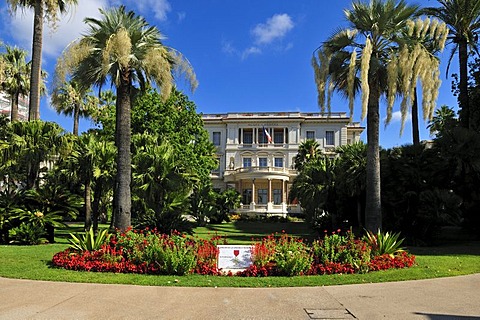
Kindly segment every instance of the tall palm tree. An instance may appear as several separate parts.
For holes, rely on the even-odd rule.
[[[448,26],[450,30],[449,40],[455,45],[452,49],[448,67],[454,55],[458,50],[459,72],[460,79],[459,86],[459,96],[460,118],[463,127],[468,128],[471,126],[469,105],[468,88],[468,47],[478,53],[477,45],[478,37],[478,33],[480,30],[480,0],[437,0],[441,7],[429,7],[422,10],[424,14],[436,17],[445,22]]]
[[[12,13],[16,13],[20,8],[23,10],[34,8],[32,52],[32,62],[30,78],[29,111],[29,120],[38,120],[40,117],[40,99],[42,83],[43,83],[41,70],[42,58],[43,34],[43,24],[47,21],[54,25],[58,20],[58,12],[62,13],[66,12],[69,5],[76,5],[78,0],[7,0]]]
[[[4,79],[1,83],[1,88],[11,96],[11,121],[18,121],[18,114],[19,96],[28,94],[29,86],[30,68],[26,61],[27,52],[17,47],[6,46],[6,51],[2,56],[5,66],[3,71]]]
[[[401,106],[402,115],[401,134],[403,130],[409,103],[411,107],[412,129],[413,144],[417,146],[420,145],[419,127],[418,120],[418,104],[417,83],[420,79],[423,88],[428,87],[434,87],[434,90],[423,90],[422,102],[423,116],[423,120],[430,120],[433,116],[433,111],[436,105],[436,98],[438,94],[438,87],[440,86],[439,69],[439,60],[435,55],[443,51],[448,34],[448,28],[445,23],[440,22],[436,19],[431,20],[428,18],[424,20],[418,18],[414,21],[410,19],[407,23],[407,27],[403,30],[397,40],[400,44],[402,49],[399,54],[399,58],[405,57],[403,63],[411,62],[412,72],[407,74],[403,68],[398,68],[400,80],[406,83],[399,83],[403,90],[407,92],[403,98]],[[390,113],[387,119],[387,123],[391,120]],[[418,66],[428,64],[428,68]],[[435,74],[432,78],[432,72]],[[389,109],[391,107],[391,99]]]
[[[367,161],[366,184],[366,211],[365,224],[367,229],[376,231],[382,227],[379,142],[379,105],[381,94],[386,94],[388,89],[387,67],[391,59],[391,53],[397,46],[395,38],[400,30],[406,26],[407,20],[411,18],[419,8],[415,5],[407,5],[406,1],[385,0],[387,1],[372,0],[368,3],[354,2],[352,9],[345,10],[345,14],[351,28],[339,30],[324,43],[320,49],[318,61],[314,56],[313,63],[319,97],[319,102],[323,104],[321,96],[325,91],[325,87],[330,87],[347,93],[350,98],[350,109],[353,110],[353,97],[355,90],[361,86],[362,96],[362,117],[367,116]],[[361,51],[361,61],[357,64],[357,50]],[[330,79],[331,85],[326,86],[325,79]],[[360,79],[356,78],[356,72],[360,72]]]
[[[189,63],[178,52],[164,46],[161,41],[163,37],[157,28],[149,25],[143,17],[137,15],[132,11],[126,12],[125,7],[122,6],[101,11],[102,19],[87,18],[85,21],[89,28],[84,36],[76,42],[69,46],[57,64],[56,73],[58,79],[64,78],[67,73],[71,73],[74,79],[87,87],[94,85],[100,86],[108,81],[115,87],[117,96],[116,105],[116,120],[117,172],[114,190],[114,227],[124,230],[131,225],[131,115],[132,95],[137,89],[134,85],[138,85],[140,90],[144,90],[152,82],[160,86],[162,96],[166,99],[170,94],[172,87],[174,70],[184,71],[188,76],[194,89],[196,85],[196,79]]]
[[[58,87],[56,87],[53,92],[51,101],[57,112],[58,113],[62,113],[66,115],[73,115],[73,135],[78,136],[79,117],[89,116],[98,104],[98,99],[94,96],[90,94],[91,90],[82,88],[76,81],[69,81]]]

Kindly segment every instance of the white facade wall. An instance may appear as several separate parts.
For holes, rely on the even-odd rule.
[[[223,190],[229,187],[235,188],[244,196],[242,209],[246,212],[259,214],[285,214],[293,208],[288,202],[288,191],[297,173],[294,167],[294,160],[301,143],[312,137],[316,140],[325,153],[332,153],[336,147],[361,140],[360,135],[364,129],[358,123],[349,125],[349,119],[345,113],[333,113],[329,115],[314,113],[304,113],[294,112],[278,113],[248,113],[206,114],[202,116],[205,127],[211,140],[216,146],[217,150],[216,154],[220,163],[219,169],[214,171],[211,176],[214,188]],[[268,131],[272,139],[271,143],[267,143],[264,129]]]

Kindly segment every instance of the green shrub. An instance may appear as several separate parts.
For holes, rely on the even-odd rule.
[[[370,261],[371,249],[369,245],[364,241],[355,239],[354,233],[349,230],[345,236],[340,234],[340,229],[330,235],[326,234],[322,240],[317,240],[312,243],[312,248],[315,264],[327,264],[331,263],[350,264],[357,272],[368,272],[368,265]]]
[[[36,223],[30,223],[22,222],[18,227],[12,228],[9,232],[9,238],[12,239],[9,243],[13,243],[27,245],[36,245],[42,243],[46,241],[45,237],[44,237],[46,233],[44,228],[40,225]]]
[[[290,276],[295,276],[305,274],[310,269],[313,259],[306,244],[300,239],[293,238],[285,234],[283,234],[277,242],[275,253],[275,259],[278,272],[283,275]]]
[[[70,233],[70,239],[68,239],[70,248],[71,248],[77,251],[92,251],[99,250],[102,246],[108,242],[110,238],[110,234],[108,234],[108,229],[100,230],[96,237],[93,230],[91,226],[90,229],[82,234],[75,235]]]
[[[404,251],[401,245],[405,239],[399,239],[401,233],[392,233],[386,232],[384,233],[379,230],[376,234],[368,230],[364,240],[369,244],[372,249],[372,256],[378,256],[386,254],[390,255],[393,258],[395,254],[399,253]]]
[[[122,247],[127,260],[129,260],[136,264],[140,264],[153,265],[159,269],[159,273],[175,275],[184,275],[192,272],[196,264],[196,247],[193,241],[181,235],[175,234],[171,235],[159,234],[155,232],[148,231],[140,232],[130,230],[119,235],[117,245]]]

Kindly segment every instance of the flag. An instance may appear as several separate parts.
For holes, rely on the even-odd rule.
[[[270,135],[266,129],[267,128],[263,127],[263,130],[266,137],[268,141],[268,143],[272,143],[272,139]]]

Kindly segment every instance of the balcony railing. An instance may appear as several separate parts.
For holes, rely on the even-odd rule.
[[[226,170],[225,174],[246,173],[257,173],[255,172],[262,173],[292,173],[297,171],[293,170],[283,167],[264,167],[256,166],[254,167],[243,167],[231,170]]]

